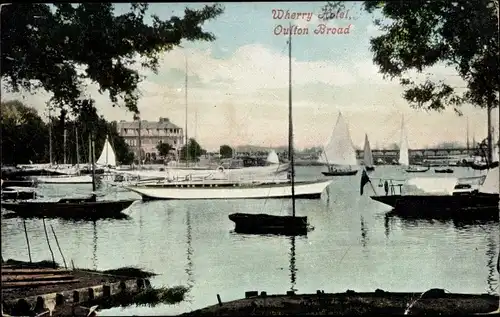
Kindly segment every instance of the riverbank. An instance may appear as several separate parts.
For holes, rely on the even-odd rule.
[[[181,286],[170,288],[153,288],[148,278],[157,274],[130,267],[101,271],[82,269],[64,269],[51,261],[44,261],[32,263],[11,260],[2,263],[2,312],[15,316],[23,316],[42,313],[51,310],[53,316],[64,315],[87,315],[88,307],[98,305],[100,309],[120,306],[139,305],[155,305],[159,303],[173,304],[182,301],[188,290]]]
[[[357,293],[350,290],[344,293],[329,294],[319,291],[315,294],[294,294],[289,292],[285,295],[268,295],[263,292],[257,296],[257,292],[246,292],[246,298],[228,302],[224,302],[198,310],[180,315],[181,316],[230,316],[267,315],[288,315],[292,314],[303,315],[359,315],[372,314],[401,315],[406,312],[410,314],[461,314],[487,313],[498,310],[499,300],[498,296],[483,294],[454,294],[448,293],[441,289],[433,289],[423,293],[396,293],[379,290],[368,293]]]

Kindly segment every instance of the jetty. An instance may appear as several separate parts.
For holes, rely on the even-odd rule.
[[[143,277],[154,275],[137,269],[121,269],[102,272],[82,269],[66,269],[50,267],[46,264],[29,263],[10,260],[2,264],[1,276],[2,286],[2,315],[7,314],[13,316],[29,316],[41,314],[50,311],[52,315],[64,315],[68,312],[75,315],[75,310],[82,310],[82,306],[96,305],[109,306],[109,302],[112,298],[122,295],[138,294],[142,291],[152,287],[149,280]]]
[[[372,314],[397,315],[409,314],[462,315],[497,311],[500,297],[486,294],[456,294],[448,293],[442,289],[433,289],[420,293],[400,293],[388,292],[378,289],[374,292],[360,293],[350,290],[343,293],[325,293],[321,289],[314,294],[296,294],[292,290],[282,295],[269,295],[265,292],[249,291],[245,293],[245,298],[224,303],[218,294],[217,296],[218,304],[180,315],[181,316],[239,316],[262,315],[362,315]]]

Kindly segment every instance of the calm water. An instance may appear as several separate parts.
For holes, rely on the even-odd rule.
[[[241,298],[247,290],[255,290],[281,294],[292,288],[302,293],[323,289],[327,292],[340,292],[350,289],[358,291],[373,291],[377,288],[392,291],[423,291],[435,287],[444,288],[451,292],[498,293],[498,276],[495,269],[499,239],[498,223],[462,224],[449,221],[408,220],[384,217],[389,208],[370,199],[373,190],[367,184],[364,197],[359,195],[360,172],[357,176],[336,178],[320,200],[297,200],[297,215],[306,215],[315,229],[303,238],[240,235],[231,232],[235,225],[227,217],[234,212],[285,214],[290,212],[291,202],[287,200],[209,201],[173,201],[135,202],[126,212],[132,219],[89,222],[72,222],[60,220],[49,220],[56,232],[67,261],[73,260],[77,267],[108,269],[124,266],[137,266],[161,274],[150,281],[157,286],[187,285],[191,287],[187,301],[177,305],[161,305],[153,308],[141,307],[117,308],[104,311],[100,315],[154,315],[177,314],[215,304],[217,293],[225,301]],[[4,259],[28,260],[22,222],[18,219],[2,219],[2,254]],[[33,260],[38,261],[50,258],[41,220],[27,220]],[[62,185],[47,186],[42,190],[48,195],[63,195],[69,193],[88,193],[91,189],[89,185],[69,187]],[[378,167],[371,177],[389,176],[404,178],[396,167]],[[298,178],[315,178],[322,169],[317,167],[298,168]],[[139,197],[134,194],[104,188],[110,198]],[[474,171],[456,168],[455,176],[480,175]],[[62,261],[52,240],[57,262]],[[379,191],[378,182],[374,180],[375,189]]]

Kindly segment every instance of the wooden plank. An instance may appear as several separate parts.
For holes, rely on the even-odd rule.
[[[17,269],[4,269],[2,268],[1,274],[4,275],[9,275],[16,274],[14,275],[25,274],[67,274],[71,272],[70,270],[64,269],[53,269],[47,268],[39,269],[41,268],[33,269],[29,268]]]
[[[36,287],[50,285],[66,284],[75,283],[79,282],[81,280],[75,279],[73,280],[67,280],[57,281],[59,280],[53,281],[41,281],[21,282],[10,282],[2,283],[2,288],[8,288],[29,287]]]
[[[72,275],[48,274],[43,274],[41,275],[10,275],[2,276],[1,280],[2,282],[17,281],[25,281],[50,280],[63,280],[72,279],[75,277]]]

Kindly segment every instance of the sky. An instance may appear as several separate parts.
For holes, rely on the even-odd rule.
[[[325,23],[317,18],[324,2],[224,3],[225,13],[204,25],[204,29],[214,33],[217,38],[214,42],[183,43],[182,47],[162,54],[158,75],[143,69],[140,74],[147,76],[140,86],[141,98],[138,105],[143,120],[157,121],[159,117],[166,117],[184,129],[186,106],[184,84],[186,58],[188,62],[188,136],[196,138],[205,149],[214,150],[223,144],[235,146],[248,144],[267,147],[282,146],[288,143],[288,57],[287,36],[278,33],[280,28],[290,24],[308,30],[308,34],[294,36],[292,40],[292,65],[294,141],[297,148],[326,145],[340,111],[348,123],[353,145],[362,148],[366,132],[373,149],[399,142],[402,117],[404,117],[410,148],[431,147],[445,141],[466,143],[466,121],[469,120],[469,135],[479,140],[486,136],[487,111],[467,105],[462,106],[463,118],[450,109],[440,113],[412,109],[402,97],[402,89],[397,81],[384,80],[373,63],[369,43],[370,38],[380,33],[373,24],[374,16],[362,11],[360,3],[346,3],[343,17],[326,22],[328,28],[342,29],[343,34],[315,34],[319,24]],[[123,108],[112,108],[107,95],[100,95],[96,86],[90,83],[86,90],[96,101],[99,113],[109,120],[131,120],[134,115]],[[184,7],[199,8],[204,5],[200,3],[151,3],[148,13],[166,19],[173,15],[183,16]],[[45,103],[50,95],[41,92],[34,95],[4,93],[1,100],[20,99],[46,116]],[[454,70],[442,65],[426,71],[433,74],[433,78],[443,79],[452,86],[463,87],[463,83]],[[116,14],[128,11],[129,4],[116,4]],[[493,111],[494,125],[498,127],[498,111]],[[292,21],[292,13],[308,13]],[[283,10],[283,19],[278,19],[279,10]]]

